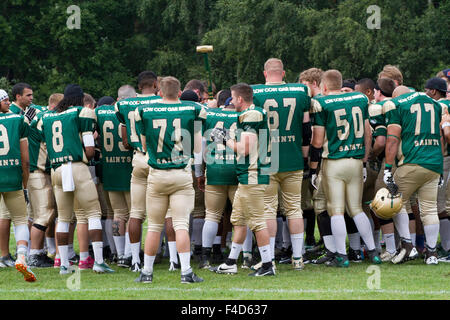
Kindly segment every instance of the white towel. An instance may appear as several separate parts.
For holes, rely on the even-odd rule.
[[[63,191],[66,192],[71,192],[75,190],[75,187],[73,177],[71,161],[67,163],[62,165],[61,176],[62,174],[62,181]]]

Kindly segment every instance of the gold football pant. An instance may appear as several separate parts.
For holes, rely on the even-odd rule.
[[[0,219],[9,219],[13,222],[14,226],[27,225],[28,221],[26,204],[24,195],[22,190],[15,191],[5,192],[0,192],[0,197],[4,205],[0,205]]]
[[[120,220],[126,222],[128,221],[130,212],[131,204],[130,191],[107,191],[114,214],[114,220]]]
[[[337,215],[343,215],[346,210],[351,218],[360,213],[363,212],[361,202],[362,204],[363,180],[363,163],[361,159],[344,158],[342,159],[323,159],[323,179],[325,195],[327,199],[327,209],[330,216]]]
[[[267,185],[247,185],[239,183],[238,187],[236,191],[230,220],[233,226],[248,226],[253,232],[257,232],[266,228],[267,228],[266,220],[264,217],[264,196]]]
[[[82,162],[72,162],[72,171],[75,190],[71,192],[64,192],[62,185],[62,166],[58,167],[56,170],[52,169],[51,178],[57,205],[58,215],[58,221],[69,223],[72,221],[72,214],[74,210],[74,202],[76,201],[79,208],[76,212],[76,218],[79,223],[87,223],[89,218],[101,218],[101,210],[96,187],[93,181],[87,165]]]
[[[440,175],[435,172],[418,165],[412,164],[406,164],[397,168],[396,172],[394,174],[394,180],[402,194],[403,205],[400,213],[412,213],[410,199],[414,192],[417,192],[420,210],[420,215],[423,225],[439,224],[437,208],[437,200],[438,184]]]
[[[166,214],[169,207],[170,209],[172,220],[174,230],[189,230],[189,220],[190,214],[194,207],[195,195],[192,183],[193,183],[191,171],[189,166],[183,169],[160,170],[152,168],[149,169],[147,193],[147,197],[148,231],[159,232],[163,231]]]
[[[296,170],[298,171],[284,172],[279,172],[270,176],[270,183],[265,190],[264,201],[264,219],[276,219],[278,204],[278,196],[279,190],[281,195],[281,207],[283,210],[285,216],[289,219],[302,218],[301,199],[302,188],[303,170]]]
[[[145,220],[146,214],[146,203],[147,181],[149,173],[148,155],[143,153],[139,151],[135,151],[133,157],[132,163],[133,169],[131,178],[130,193],[131,197],[131,201],[130,218],[134,218],[138,219]]]
[[[233,203],[235,195],[237,189],[237,185],[205,185],[205,195],[206,215],[205,220],[211,221],[215,222],[220,223],[228,198]]]
[[[35,171],[30,173],[27,187],[29,192],[29,199],[31,204],[31,208],[33,212],[33,223],[43,226],[47,227],[49,223],[56,215],[56,202],[52,187],[51,178],[50,174],[47,174],[40,170]]]
[[[450,209],[450,190],[448,187],[448,183],[450,164],[450,156],[446,156],[448,157],[444,157],[443,166],[443,177],[444,185],[440,188],[438,188],[437,208],[438,212],[439,213],[443,212],[447,210],[447,214],[449,213],[448,209]]]

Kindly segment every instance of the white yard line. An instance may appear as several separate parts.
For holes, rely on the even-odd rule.
[[[157,286],[148,285],[147,287],[137,288],[116,288],[82,289],[73,291],[74,293],[93,292],[109,292],[113,291],[130,292],[134,292],[149,291],[154,292],[159,290],[164,291],[195,292],[200,292],[204,293],[211,292],[224,292],[224,291],[232,293],[239,292],[247,292],[270,293],[275,294],[280,293],[303,294],[313,293],[314,294],[350,294],[376,294],[381,293],[386,294],[409,295],[441,295],[450,294],[450,290],[430,291],[420,291],[416,290],[412,291],[400,290],[387,290],[381,289],[377,290],[359,289],[291,289],[260,289],[238,288],[220,289],[222,288],[200,288],[202,287],[193,288],[157,287]],[[15,289],[9,290],[0,288],[0,293],[42,293],[65,292],[72,292],[68,289],[36,289]]]

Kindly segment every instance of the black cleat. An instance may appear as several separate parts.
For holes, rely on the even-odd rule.
[[[191,271],[191,272],[185,275],[182,274],[181,277],[181,283],[197,283],[202,282],[205,280],[202,278],[198,277],[195,273]]]
[[[250,274],[249,275],[249,276],[256,277],[269,276],[273,276],[275,275],[275,271],[273,267],[274,266],[271,266],[267,268],[262,267],[260,268],[256,271]]]
[[[351,248],[349,248],[348,257],[349,261],[359,263],[363,261],[364,259],[365,258],[361,255],[361,251],[359,250],[354,250]]]
[[[79,255],[75,254],[72,258],[69,258],[69,263],[72,263],[74,265],[78,265],[80,260],[80,259]]]
[[[153,274],[152,273],[148,274],[143,271],[141,271],[139,277],[135,279],[135,282],[148,283],[152,283],[153,278]]]
[[[209,269],[211,267],[208,257],[204,255],[202,255],[199,265],[199,269]]]
[[[325,253],[316,259],[314,259],[310,262],[313,264],[317,264],[315,265],[322,264],[326,264],[330,262],[334,259],[335,253],[332,252],[326,249],[325,248]]]
[[[44,268],[48,268],[53,267],[54,263],[52,259],[48,258],[43,252],[42,254],[38,254],[30,255],[28,258],[28,266],[31,267]]]
[[[117,266],[124,268],[130,268],[132,263],[132,257],[122,257],[124,256],[120,257],[119,258],[117,262]]]

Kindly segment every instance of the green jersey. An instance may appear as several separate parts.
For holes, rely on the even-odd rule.
[[[237,118],[239,113],[233,109],[207,108],[207,116],[203,127],[204,137],[207,137],[206,158],[206,183],[209,185],[237,185],[238,181],[236,173],[235,156],[234,151],[222,144],[215,144],[210,138],[209,132],[216,127],[223,128],[230,130],[230,135],[233,139],[237,126]]]
[[[302,150],[302,133],[304,112],[309,112],[311,101],[309,89],[306,85],[295,83],[287,84],[281,83],[279,84],[274,84],[256,85],[252,86],[253,90],[254,105],[264,108],[268,115],[272,146],[271,160],[273,166],[275,161],[278,161],[278,172],[285,172],[290,171],[303,170],[304,166]],[[273,153],[278,150],[277,154]]]
[[[46,145],[40,132],[37,127],[39,121],[42,117],[45,111],[38,111],[35,117],[29,125],[30,129],[28,139],[29,154],[30,164],[30,172],[33,172],[39,169],[43,171],[49,172],[51,168],[50,163],[48,156]]]
[[[136,150],[142,151],[142,144],[140,140],[140,131],[139,133],[135,121],[135,116],[134,112],[138,106],[145,106],[156,101],[160,101],[161,97],[154,95],[151,96],[141,96],[130,98],[125,99],[117,102],[115,106],[116,115],[119,121],[126,126],[127,132],[127,136],[128,142],[131,147]]]
[[[254,150],[251,150],[247,156],[244,156],[237,154],[236,159],[236,170],[238,177],[239,184],[269,184],[270,176],[269,170],[270,164],[270,147],[271,149],[267,112],[263,109],[254,105],[253,105],[238,114],[238,118],[236,134],[236,140],[239,142],[243,133],[253,133],[257,135],[257,144]]]
[[[12,112],[0,113],[0,192],[8,192],[22,189],[22,167],[20,146],[20,142],[25,139],[27,139],[29,129],[22,115],[18,115]]]
[[[148,164],[153,168],[166,170],[169,169],[181,169],[187,166],[193,156],[194,142],[194,133],[199,133],[201,136],[202,123],[206,118],[206,111],[204,107],[197,103],[189,101],[180,101],[176,103],[167,103],[159,102],[140,107],[136,111],[136,125],[146,140],[146,149],[149,156]]]
[[[28,108],[33,108],[37,109],[38,112],[42,112],[47,111],[47,107],[38,105],[32,104],[28,107],[27,107],[25,111],[19,106],[14,102],[13,101],[10,105],[10,111],[16,114],[24,115]]]
[[[96,108],[95,111],[97,119],[97,130],[100,136],[101,164],[103,188],[108,191],[129,191],[132,169],[132,163],[133,151],[126,149],[122,142],[122,136],[121,125],[116,115],[114,106],[105,105]]]
[[[397,165],[400,166],[404,164],[416,164],[441,174],[443,170],[443,160],[440,137],[440,123],[443,111],[442,105],[425,94],[420,92],[402,94],[401,95],[387,102],[383,106],[383,111],[385,115],[387,126],[393,125],[401,127],[401,141],[397,155]]]
[[[81,161],[88,163],[84,150],[82,140],[82,136],[86,134],[92,134],[95,128],[96,120],[96,115],[94,110],[78,106],[73,106],[62,112],[50,111],[46,112],[38,122],[37,127],[46,143],[48,154],[52,168],[55,169],[61,165],[68,162],[77,162]]]
[[[385,100],[386,101],[381,101],[374,104],[369,105],[368,113],[369,115],[369,122],[371,126],[372,130],[373,141],[376,137],[381,136],[385,136],[387,135],[387,131],[384,114],[383,113],[383,104],[387,101]]]
[[[364,136],[365,120],[368,119],[368,98],[363,94],[356,92],[323,96],[313,100],[311,111],[312,115],[312,122],[313,126],[320,126],[325,128],[325,136],[323,146],[322,158],[336,159],[349,158],[361,159],[365,156]]]

